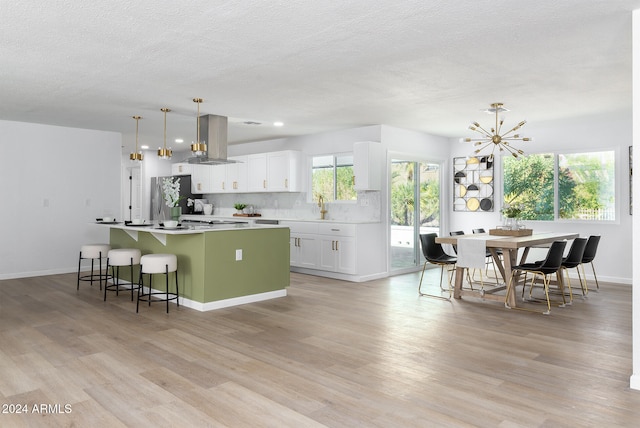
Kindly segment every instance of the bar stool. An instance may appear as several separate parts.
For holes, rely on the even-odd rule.
[[[138,297],[136,307],[136,313],[138,310],[140,301],[148,301],[150,306],[152,301],[166,301],[166,312],[169,313],[169,300],[175,300],[179,308],[179,294],[177,268],[177,259],[176,255],[170,254],[148,254],[142,256],[140,260],[140,271],[138,293]],[[164,274],[165,278],[166,288],[165,292],[152,292],[152,274]],[[169,293],[169,273],[174,271],[175,283],[175,293]],[[143,279],[145,274],[149,274],[149,292],[145,295]],[[151,299],[155,295],[163,295],[166,297],[162,298]]]
[[[94,280],[98,280],[100,285],[100,290],[102,290],[102,281],[104,278],[105,282],[110,278],[108,272],[102,273],[102,259],[107,257],[108,253],[111,248],[109,244],[89,244],[81,246],[79,256],[77,282],[77,290],[79,290],[80,281],[89,281],[92,285]],[[91,273],[87,275],[80,275],[81,263],[83,259],[91,259]],[[94,262],[97,258],[99,262],[99,269],[98,273],[94,273]]]
[[[134,265],[140,264],[141,252],[139,249],[113,249],[108,251],[106,270],[108,274],[109,268],[112,267],[111,276],[113,279],[113,284],[108,285],[105,280],[104,295],[104,301],[106,301],[107,291],[110,290],[115,290],[117,297],[120,289],[119,276],[119,270],[121,266],[129,266],[131,278],[130,284],[131,294],[131,301],[133,301],[134,293],[134,289],[138,288],[139,284],[134,282]]]

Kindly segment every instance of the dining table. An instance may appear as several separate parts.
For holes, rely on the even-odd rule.
[[[518,277],[511,281],[511,277],[514,273],[512,267],[525,262],[532,247],[548,247],[553,242],[559,240],[571,240],[579,237],[579,233],[567,232],[533,232],[529,235],[523,236],[493,235],[488,233],[436,237],[436,242],[442,244],[450,244],[456,246],[458,253],[458,261],[456,265],[454,291],[454,299],[460,299],[464,296],[472,296],[488,300],[503,301],[507,307],[516,308],[516,297],[515,289],[505,294],[508,298],[505,302],[505,295],[497,293],[505,290],[510,286],[515,288]],[[485,259],[488,250],[505,284],[488,289],[474,290],[463,289],[464,272],[466,268],[477,267],[473,264]],[[562,276],[558,275],[557,282],[560,289],[564,293]],[[519,263],[517,258],[521,249],[522,251]],[[466,259],[470,261],[461,263],[461,259]],[[471,254],[465,254],[466,250]]]

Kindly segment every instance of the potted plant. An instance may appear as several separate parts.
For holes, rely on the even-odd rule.
[[[163,193],[163,197],[167,206],[171,208],[171,219],[178,221],[181,214],[181,208],[179,205],[180,200],[184,199],[186,197],[179,194],[180,188],[180,178],[164,178],[162,184]]]
[[[236,208],[238,214],[242,214],[244,209],[247,205],[243,203],[237,203],[235,204],[234,205],[235,210]]]

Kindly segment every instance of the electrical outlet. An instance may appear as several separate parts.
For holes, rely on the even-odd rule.
[[[235,260],[237,261],[241,261],[243,258],[243,250],[241,249],[236,249]]]

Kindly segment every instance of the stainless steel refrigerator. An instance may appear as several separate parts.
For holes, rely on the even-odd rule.
[[[166,204],[163,195],[162,184],[164,178],[180,178],[180,196],[185,196],[179,202],[183,214],[188,214],[194,208],[187,206],[187,198],[195,199],[195,197],[191,191],[191,175],[176,175],[178,176],[156,177],[152,177],[150,191],[151,195],[150,208],[150,221],[163,221],[171,218],[170,206],[169,208]]]

